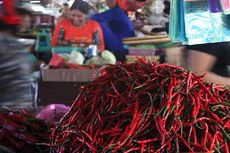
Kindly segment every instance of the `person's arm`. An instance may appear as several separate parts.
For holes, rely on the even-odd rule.
[[[211,70],[215,63],[218,59],[214,56],[207,53],[196,51],[189,51],[188,60],[192,71],[199,74],[203,74],[206,73],[205,77],[204,78],[206,81],[218,84],[222,84],[230,88],[230,78],[221,76],[212,72],[211,71]]]
[[[97,23],[96,24],[96,28],[99,32],[100,42],[99,50],[102,52],[105,48],[104,40],[103,33],[103,32],[100,25]]]

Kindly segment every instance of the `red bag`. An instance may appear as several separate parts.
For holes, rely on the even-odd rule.
[[[117,0],[118,5],[124,10],[127,11],[136,11],[138,9],[143,7],[146,1],[142,2],[140,2],[136,0]]]
[[[64,57],[62,57],[57,54],[53,54],[52,59],[51,57],[50,64],[49,62],[50,67],[55,68],[60,68],[64,67],[65,63],[65,61]]]

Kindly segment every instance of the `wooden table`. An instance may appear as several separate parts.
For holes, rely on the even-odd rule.
[[[123,43],[126,45],[130,45],[145,44],[158,44],[162,43],[171,42],[171,39],[167,36],[169,35],[155,35],[157,36],[153,36],[137,37],[131,37],[123,39]]]

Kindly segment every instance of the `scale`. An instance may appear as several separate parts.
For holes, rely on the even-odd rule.
[[[40,53],[41,52],[50,52],[51,50],[51,43],[50,45],[51,39],[51,34],[50,30],[46,29],[41,29],[37,31],[36,38],[35,47],[35,51]]]

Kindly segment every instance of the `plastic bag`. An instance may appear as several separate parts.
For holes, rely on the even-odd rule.
[[[50,61],[49,65],[54,68],[62,68],[65,64],[65,58],[61,56],[60,56],[57,54],[53,54],[53,55]]]
[[[44,120],[48,122],[53,123],[59,122],[62,117],[69,111],[70,107],[63,104],[51,104],[49,105],[48,105],[39,112],[36,116],[36,118]]]

